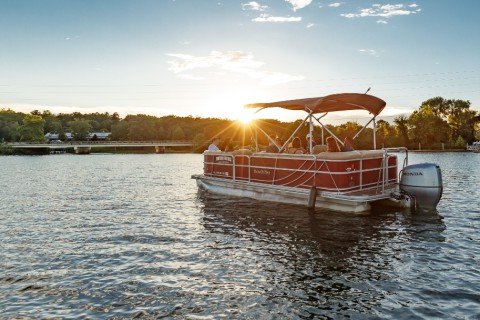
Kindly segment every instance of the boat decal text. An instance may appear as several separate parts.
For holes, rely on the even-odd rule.
[[[229,172],[222,172],[214,171],[213,174],[216,175],[224,176],[228,177],[229,176]]]
[[[270,175],[271,173],[271,171],[266,169],[258,169],[254,168],[253,171],[254,174],[266,175]]]
[[[423,173],[421,172],[404,172],[404,175],[411,176],[423,176]]]
[[[230,164],[232,163],[232,157],[226,156],[216,156],[215,158],[215,162],[217,163]]]

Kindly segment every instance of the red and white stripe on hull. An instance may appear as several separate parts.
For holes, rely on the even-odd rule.
[[[317,192],[316,206],[339,211],[360,212],[369,211],[371,202],[389,198],[392,190],[397,186],[397,159],[395,155],[388,154],[384,151],[378,151],[326,152],[316,155],[303,155],[260,153],[252,153],[247,151],[230,153],[205,151],[204,156],[204,174],[195,176],[200,188],[216,193],[254,198],[260,200],[264,200],[303,205],[309,203],[310,191],[314,186]]]

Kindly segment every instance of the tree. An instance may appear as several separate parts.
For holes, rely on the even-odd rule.
[[[395,146],[397,140],[396,137],[396,132],[394,127],[390,125],[390,123],[384,120],[379,120],[377,123],[376,127],[377,131],[376,132],[377,146],[385,147],[390,147]]]
[[[470,110],[470,101],[451,99],[445,99],[441,97],[435,97],[422,102],[420,109],[424,109],[428,107],[435,116],[444,120],[448,123],[449,128],[442,127],[438,127],[435,129],[443,129],[438,132],[442,135],[442,139],[445,139],[444,134],[446,133],[449,141],[454,145],[460,135],[465,141],[472,143],[475,139],[475,127],[477,120],[476,121],[478,115],[476,111]]]
[[[23,120],[23,125],[17,128],[20,135],[20,141],[37,142],[42,142],[45,140],[44,133],[44,126],[45,122],[40,115],[32,114],[26,114]]]
[[[133,141],[149,141],[156,140],[156,132],[155,117],[148,116],[144,115],[137,115],[131,120],[127,120],[129,124],[128,135],[128,140]]]
[[[470,109],[470,101],[453,100],[453,106],[448,117],[448,122],[450,126],[452,138],[460,136],[466,141],[470,143],[475,140],[475,128],[477,112]]]
[[[208,139],[206,139],[204,134],[203,133],[199,133],[195,135],[193,139],[193,151],[196,152],[202,152],[207,149],[208,145]]]
[[[455,147],[463,149],[465,149],[467,144],[465,140],[461,137],[463,136],[458,136],[458,137],[455,142]]]
[[[408,131],[408,119],[406,116],[402,115],[400,116],[399,116],[394,119],[395,129],[397,133],[397,135],[401,138],[399,146],[403,146],[407,147],[410,145],[410,141]]]
[[[0,109],[0,142],[9,142],[18,141],[20,135],[18,129],[22,122],[25,114],[14,111],[10,109]]]
[[[69,121],[68,124],[72,133],[73,137],[74,140],[81,141],[87,140],[89,134],[92,130],[92,125],[91,127],[90,121],[83,118],[76,118],[72,121]]]
[[[410,128],[410,132],[409,133],[411,137],[415,142],[428,147],[431,147],[435,144],[448,141],[449,131],[449,124],[434,112],[433,108],[428,105],[422,105],[419,110],[413,112],[408,119],[408,124]]]
[[[45,120],[44,133],[48,133],[49,132],[54,133],[58,133],[63,132],[63,127],[61,121],[53,114],[48,110],[44,110],[42,114],[42,118]]]
[[[0,143],[5,141],[6,142],[11,142],[16,141],[18,140],[20,136],[18,128],[19,128],[19,124],[16,122],[11,122],[3,120],[0,119]]]
[[[128,137],[129,125],[127,121],[120,121],[112,126],[111,134],[111,139],[117,141],[124,141],[128,140]]]
[[[176,126],[172,132],[171,139],[174,140],[181,140],[185,139],[185,135],[183,130],[180,126]]]
[[[358,122],[354,121],[349,121],[336,127],[336,132],[337,136],[342,139],[346,137],[347,136],[353,137],[362,127]],[[382,121],[384,120],[379,120]]]

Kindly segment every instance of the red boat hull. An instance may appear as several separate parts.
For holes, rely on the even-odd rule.
[[[390,184],[397,183],[397,159],[395,155],[387,154],[382,151],[354,151],[350,152],[336,153],[327,152],[316,155],[300,155],[259,153],[251,154],[239,154],[215,152],[204,152],[204,175],[223,179],[289,187],[307,189],[314,187],[318,190],[340,192],[349,192],[377,187],[382,184]]]

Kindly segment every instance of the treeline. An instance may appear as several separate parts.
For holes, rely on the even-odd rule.
[[[250,145],[252,136],[258,135],[259,143],[266,145],[268,141],[264,134],[250,126],[245,126],[239,122],[225,119],[169,116],[158,117],[141,114],[125,116],[122,120],[117,113],[96,113],[84,114],[76,112],[69,114],[52,114],[49,110],[41,112],[36,110],[26,114],[8,109],[0,109],[0,142],[33,141],[43,142],[45,133],[58,133],[62,141],[65,137],[65,133],[70,132],[75,140],[86,140],[90,132],[111,132],[110,140],[123,141],[194,140],[194,151],[203,151],[213,136],[220,136],[223,145],[229,144],[237,148]],[[469,101],[442,98],[436,97],[423,102],[420,107],[409,116],[399,116],[391,123],[378,119],[376,136],[377,147],[395,147],[404,146],[410,149],[439,149],[443,148],[452,149],[463,148],[477,139],[479,119],[479,114],[472,109]],[[256,120],[266,133],[286,140],[298,126],[300,120],[293,122],[284,122],[270,119]],[[338,126],[327,125],[328,129],[342,139],[348,135],[352,136],[362,127],[359,123],[350,121]],[[367,128],[355,140],[355,147],[359,149],[369,149],[373,147],[373,128]],[[321,128],[316,125],[314,136],[319,143],[322,135]],[[304,126],[296,134],[303,139],[308,131],[308,126]],[[323,131],[325,139],[329,132]]]

